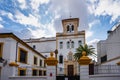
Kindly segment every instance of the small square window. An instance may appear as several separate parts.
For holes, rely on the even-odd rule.
[[[46,76],[46,71],[43,71],[43,75]]]
[[[19,48],[19,58],[18,56],[19,60],[18,61],[22,63],[27,63],[27,51],[21,48]]]
[[[26,74],[26,69],[24,68],[18,68],[18,75],[21,76],[25,76]]]
[[[39,70],[39,76],[42,76],[42,70]]]
[[[37,69],[33,69],[32,74],[33,76],[37,76]]]

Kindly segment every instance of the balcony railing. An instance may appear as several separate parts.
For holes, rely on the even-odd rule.
[[[99,66],[94,66],[94,74],[120,74],[120,66],[116,65],[97,65]]]

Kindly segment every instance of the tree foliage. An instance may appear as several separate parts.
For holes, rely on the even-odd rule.
[[[86,56],[96,56],[95,52],[94,54],[95,47],[94,49],[92,45],[88,46],[86,43],[85,45],[81,45],[76,49],[76,53],[74,55],[75,60],[81,59],[79,58],[82,57],[82,52],[85,51],[86,52]]]

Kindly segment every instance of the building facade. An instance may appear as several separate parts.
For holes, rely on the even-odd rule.
[[[72,18],[68,19],[64,19],[62,20],[63,32],[61,33],[56,33],[56,37],[46,38],[45,37],[37,39],[25,39],[24,41],[27,43],[39,52],[43,54],[46,57],[48,57],[50,52],[53,51],[58,50],[58,54],[55,55],[55,56],[58,60],[59,62],[57,66],[57,75],[77,75],[79,72],[78,63],[74,60],[74,56],[72,55],[74,55],[76,51],[76,48],[80,47],[78,46],[80,45],[84,45],[85,43],[85,31],[78,31],[79,23],[79,18]]]
[[[44,62],[45,57],[31,47],[16,36],[14,34],[10,33],[0,33],[0,80],[10,80],[9,77],[22,76],[46,76],[46,70]]]
[[[116,64],[117,66],[117,63],[120,63],[120,23],[116,24],[118,25],[113,26],[112,30],[108,31],[108,36],[106,40],[101,40],[100,43],[99,41],[97,45],[98,53],[98,63],[101,64],[107,64],[111,65]]]

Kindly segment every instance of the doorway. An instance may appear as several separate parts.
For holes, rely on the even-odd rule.
[[[72,65],[68,65],[68,69],[67,67],[68,71],[68,76],[73,76],[74,74],[74,66]]]

